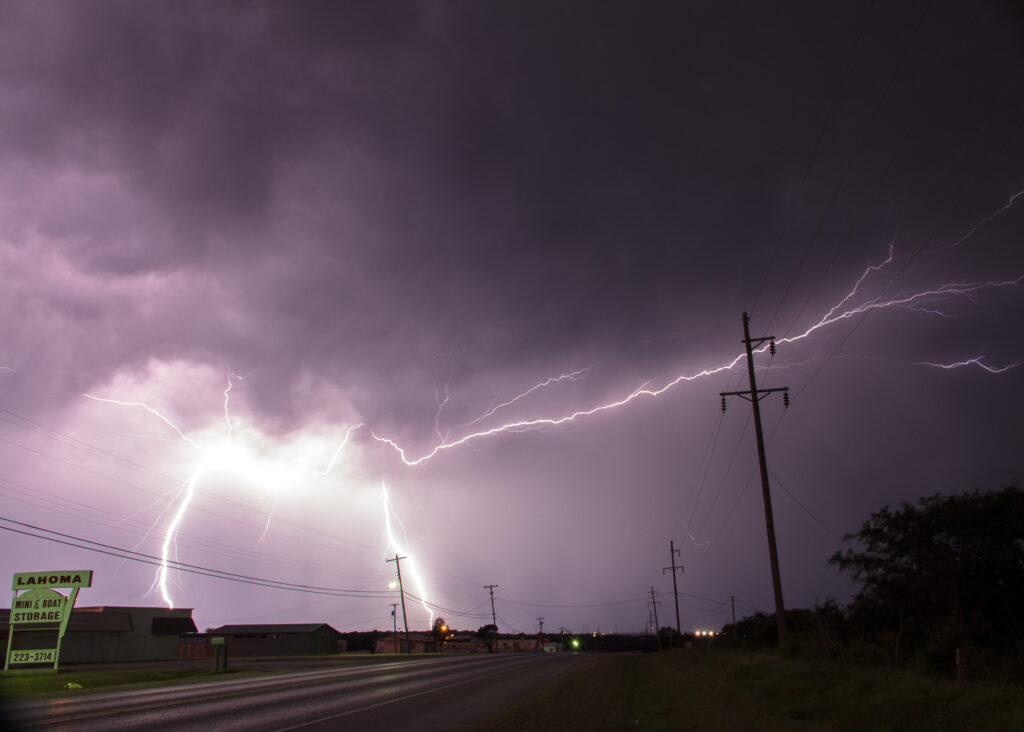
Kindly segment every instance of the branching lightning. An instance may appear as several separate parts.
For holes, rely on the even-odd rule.
[[[548,386],[565,381],[574,381],[585,377],[593,365],[584,368],[547,379],[533,386],[516,396],[506,401],[494,405],[481,415],[468,422],[464,423],[459,427],[468,427],[478,423],[490,417],[500,410],[513,405],[539,390]]]
[[[371,425],[361,422],[348,426],[323,470],[309,471],[292,467],[288,472],[304,479],[310,476],[324,477],[333,471],[355,432],[364,432],[373,440],[392,449],[407,467],[421,466],[443,452],[495,435],[560,426],[623,407],[642,398],[655,398],[682,384],[729,371],[744,359],[743,352],[719,364],[676,376],[658,386],[650,380],[607,402],[554,416],[532,416],[508,421],[451,437],[451,430],[441,429],[441,413],[451,398],[446,385],[443,396],[435,391],[436,412],[433,424],[438,443],[417,456],[393,438],[378,433]],[[887,294],[902,273],[888,272],[896,260],[896,241],[889,242],[887,257],[877,264],[868,264],[848,292],[819,319],[797,334],[777,339],[777,343],[795,343],[869,312],[891,309],[907,309],[955,318],[938,307],[950,298],[971,298],[984,291],[1021,287],[1024,282],[1024,274],[1010,279],[951,282],[930,288]],[[170,419],[144,402],[119,400],[84,394],[87,399],[119,406],[142,408],[166,424],[186,443],[204,455],[183,485],[177,509],[167,527],[162,549],[162,564],[154,581],[168,607],[173,605],[167,586],[167,561],[176,548],[175,538],[200,483],[215,467],[229,466],[258,485],[267,479],[257,458],[235,445],[237,422],[232,418],[229,401],[235,381],[245,378],[229,371],[223,395],[225,434],[223,443],[206,448],[190,437]],[[531,395],[550,386],[586,378],[592,366],[545,379],[511,398],[494,404],[480,415],[457,426],[461,429],[477,426],[514,406],[523,406]],[[996,375],[1024,365],[1024,357],[1004,366],[991,366],[981,355],[947,363],[928,361],[894,361],[898,363],[947,370],[974,367]],[[975,232],[1011,208],[1024,193],[1015,193],[1005,205],[983,220],[956,241],[934,250],[910,255],[910,259],[956,247],[969,240]],[[393,521],[404,527],[394,511],[386,485],[382,482],[384,522],[390,546],[399,553],[403,552],[391,525]],[[418,586],[421,598],[427,595],[414,559],[408,559],[409,575]],[[884,275],[888,278],[881,294],[864,294],[866,284]],[[754,351],[763,354],[770,347],[767,343]],[[689,530],[684,527],[693,544],[701,547]],[[424,608],[433,619],[433,613],[424,600]],[[260,542],[266,537],[270,517]]]

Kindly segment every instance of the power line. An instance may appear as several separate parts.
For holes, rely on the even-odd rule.
[[[504,597],[500,597],[501,601],[511,604],[532,607],[550,608],[579,609],[596,608],[629,605],[641,603],[647,601],[646,597],[606,603],[584,604],[556,604],[534,603],[510,600]]]
[[[872,0],[865,13],[845,65],[840,81],[830,102],[817,137],[813,145],[796,193],[790,206],[779,234],[776,240],[775,247],[772,257],[764,271],[764,276],[760,285],[751,310],[756,310],[771,270],[775,263],[792,219],[815,160],[820,146],[838,101],[841,91],[845,84],[874,3]]]
[[[376,597],[392,592],[384,590],[355,590],[320,587],[281,581],[234,573],[207,567],[185,563],[103,543],[0,516],[0,520],[33,531],[40,531],[53,536],[44,536],[8,526],[0,525],[0,529],[34,538],[40,539],[122,559],[155,566],[166,566],[173,570],[241,583],[286,590],[360,598]]]
[[[114,522],[110,521],[107,514],[86,504],[49,493],[6,478],[0,478],[0,492],[9,494],[10,499],[69,517],[81,519],[86,518],[93,524],[99,524],[121,532],[144,538],[155,533],[160,537],[166,537],[166,532],[160,527],[154,527],[130,517]],[[179,545],[192,548],[205,553],[236,560],[251,561],[253,555],[245,550],[182,532],[176,532],[176,541]],[[286,570],[329,572],[338,576],[343,576],[361,573],[339,572],[337,568],[324,566],[260,552],[260,559],[263,563],[273,565]],[[42,503],[35,501],[39,493],[47,494],[53,501]],[[55,507],[54,502],[66,504],[68,511]],[[130,530],[129,525],[138,530]],[[13,488],[4,483],[18,487]]]
[[[121,467],[128,467],[163,481],[178,488],[187,481],[178,479],[139,463],[89,444],[55,429],[0,406],[0,410],[39,429],[34,429],[10,420],[2,420],[51,440],[60,444],[115,463]],[[157,493],[136,484],[125,481],[4,437],[0,437],[0,441],[106,480],[158,498],[166,498],[166,493]],[[280,517],[276,523],[292,526],[300,530],[303,535],[302,541],[308,543],[307,535],[311,532],[366,549],[375,550],[373,546],[297,524]],[[199,486],[196,491],[206,497],[236,509],[255,512],[252,506],[203,489]],[[196,506],[193,510],[259,529],[236,518]]]
[[[796,497],[782,482],[773,471],[768,470],[777,485],[783,489],[783,490],[797,506],[803,510],[806,514],[820,526],[828,532],[837,538],[842,539],[842,535],[832,529],[821,520],[799,501]]]

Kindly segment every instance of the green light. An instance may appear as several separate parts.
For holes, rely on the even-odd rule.
[[[578,639],[574,639],[573,638],[572,643],[573,648],[578,648],[579,646],[579,641]]]

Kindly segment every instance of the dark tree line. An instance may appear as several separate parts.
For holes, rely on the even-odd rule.
[[[897,664],[923,657],[935,666],[953,668],[958,648],[963,654],[981,651],[986,659],[1020,659],[1024,646],[1024,491],[1012,486],[997,491],[923,497],[916,505],[902,503],[896,510],[887,506],[872,515],[857,532],[844,537],[856,546],[836,553],[829,560],[862,583],[848,610],[849,623],[853,631],[895,633],[893,652]]]
[[[976,676],[991,673],[1024,677],[1024,492],[1016,486],[997,491],[927,496],[912,504],[905,502],[894,508],[887,506],[872,514],[858,531],[843,537],[851,546],[832,555],[828,561],[854,577],[860,587],[846,608],[831,600],[812,609],[791,609],[786,612],[790,636],[798,643],[810,643],[831,655],[840,655],[855,645],[861,649],[881,649],[896,665],[918,664],[942,671]],[[757,613],[725,628],[720,643],[765,646],[777,645],[775,615]]]

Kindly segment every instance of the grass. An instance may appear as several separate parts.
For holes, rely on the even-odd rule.
[[[314,668],[360,666],[366,664],[408,659],[408,655],[380,654],[347,654],[343,656],[278,657],[255,659],[232,659],[230,670],[217,673],[212,669],[212,662],[199,666],[164,666],[140,664],[136,667],[110,669],[62,668],[58,674],[49,669],[19,669],[0,673],[0,701],[51,695],[67,696],[97,690],[109,691],[124,688],[140,688],[247,678],[283,671],[309,670]],[[67,683],[79,684],[82,688],[65,689]]]
[[[232,670],[215,674],[212,668],[149,668],[136,668],[92,670],[62,670],[59,674],[49,670],[11,670],[0,675],[0,699],[11,700],[52,694],[71,695],[98,689],[111,690],[128,687],[139,688],[150,686],[202,682],[259,675],[266,672],[247,670]],[[64,689],[67,683],[79,684],[82,688]]]
[[[574,728],[593,730],[829,730],[857,732],[868,730],[995,730],[1024,729],[1024,689],[1019,685],[984,683],[960,684],[910,671],[809,656],[716,650],[708,651],[675,651],[646,655],[606,656],[470,728],[474,732],[507,732],[513,730],[558,730]]]

